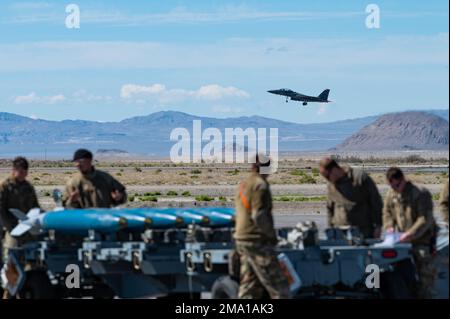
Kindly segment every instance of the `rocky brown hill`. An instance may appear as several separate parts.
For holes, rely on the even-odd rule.
[[[444,150],[449,148],[449,123],[441,117],[425,112],[410,111],[410,112],[393,113],[384,115],[380,117],[372,123],[364,127],[336,147],[340,151],[368,151],[372,150],[376,151],[389,150]]]

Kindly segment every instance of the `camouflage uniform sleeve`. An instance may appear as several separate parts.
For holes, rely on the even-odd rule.
[[[122,184],[117,180],[114,177],[110,176],[110,183],[112,191],[118,191],[124,195],[120,201],[115,201],[113,200],[115,206],[117,206],[123,204],[127,202],[127,195],[125,186]]]
[[[440,195],[440,204],[441,212],[443,220],[447,223],[449,222],[449,183],[448,180],[445,186]]]
[[[428,191],[424,190],[418,197],[416,202],[416,206],[418,215],[416,221],[407,232],[411,234],[411,241],[421,237],[429,228],[433,226],[433,207],[432,196]]]
[[[266,184],[260,183],[262,184],[256,184],[252,194],[251,205],[251,210],[252,218],[256,225],[266,234],[270,234],[274,231],[271,227],[271,222],[269,214],[268,207],[271,206],[267,202],[269,198],[268,189]]]
[[[39,204],[38,198],[34,187],[32,186],[31,185],[32,191],[32,207],[35,208],[41,208]]]
[[[69,208],[73,208],[78,209],[76,208],[81,208],[81,206],[79,202],[72,202],[70,199],[70,193],[74,191],[77,187],[74,184],[72,180],[69,180],[67,184],[66,185],[65,191],[63,195],[62,200],[63,207]]]
[[[368,192],[368,198],[370,206],[370,211],[372,224],[377,227],[380,227],[382,224],[382,218],[383,202],[380,194],[378,190],[376,185],[373,180],[370,176],[367,176],[365,182]]]
[[[330,199],[331,190],[330,185],[327,185],[328,195],[326,207],[327,209],[327,219],[328,227],[333,227],[334,208],[335,204],[333,200]]]
[[[332,200],[328,199],[327,200],[327,204],[326,204],[328,220],[327,221],[329,227],[333,227],[333,222],[334,210],[334,202]]]
[[[392,196],[390,191],[389,191],[385,199],[382,216],[383,220],[383,228],[384,230],[388,230],[390,228],[394,228],[395,224],[394,214],[392,208]]]

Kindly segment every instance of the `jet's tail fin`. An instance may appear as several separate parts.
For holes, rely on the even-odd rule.
[[[330,90],[328,89],[325,90],[317,97],[325,101],[328,101],[328,98]]]
[[[23,213],[21,210],[12,208],[8,210],[20,221],[24,221],[27,220],[31,218],[37,217],[41,212],[40,208],[34,208],[30,210],[27,214]]]
[[[20,210],[12,208],[8,210],[20,221],[23,221],[28,219],[28,216]]]

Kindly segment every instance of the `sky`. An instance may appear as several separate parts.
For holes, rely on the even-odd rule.
[[[448,1],[399,1],[395,0],[351,1],[296,0],[204,1],[137,1],[17,1],[1,0],[0,5],[0,112],[9,112],[31,117],[54,120],[75,119],[102,121],[115,121],[165,110],[180,111],[196,115],[222,118],[256,115],[300,123],[327,122],[397,111],[420,109],[449,109],[449,60]],[[266,90],[288,88],[305,94],[317,96],[325,89],[331,89],[329,104],[309,104],[306,108],[297,102],[286,103],[282,97],[269,94]],[[68,28],[66,22],[75,22],[68,4],[75,4],[80,11],[79,28]],[[368,4],[375,4],[379,11],[379,27],[369,28],[373,12],[366,12]]]

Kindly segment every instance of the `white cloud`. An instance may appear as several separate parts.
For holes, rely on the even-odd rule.
[[[161,84],[154,84],[149,86],[145,86],[133,84],[126,84],[121,87],[120,94],[121,98],[127,100],[132,100],[137,103],[141,103],[148,99],[156,99],[159,103],[166,104],[178,102],[189,99],[204,100],[214,101],[229,98],[249,98],[250,96],[247,92],[232,86],[225,87],[215,84],[206,85],[201,87],[197,90],[173,89],[167,89],[165,85]]]
[[[68,96],[61,94],[50,96],[42,96],[37,94],[33,92],[27,95],[13,97],[13,104],[56,104],[64,102],[78,102],[87,103],[104,102],[108,102],[113,100],[111,96],[96,95],[90,93],[85,90],[79,90]]]
[[[214,100],[218,100],[223,98],[230,97],[248,98],[251,96],[246,92],[231,86],[227,87],[222,87],[216,84],[211,85],[202,86],[195,94],[197,98],[203,99]]]
[[[52,96],[39,96],[34,92],[30,93],[30,94],[22,96],[18,96],[13,99],[14,104],[56,104],[62,102],[63,102],[67,99],[64,95],[60,94]]]
[[[39,99],[34,92],[33,92],[28,95],[14,97],[14,103],[17,104],[25,104],[36,103]]]
[[[146,87],[146,86],[137,85],[133,84],[127,84],[122,86],[120,94],[121,98],[125,99],[130,98],[134,95],[147,94],[158,94],[164,92],[166,89],[164,85],[159,84],[155,84],[151,86]]]
[[[64,95],[60,94],[58,95],[48,97],[44,97],[43,99],[44,101],[48,101],[48,104],[53,104],[65,101],[66,99]]]

